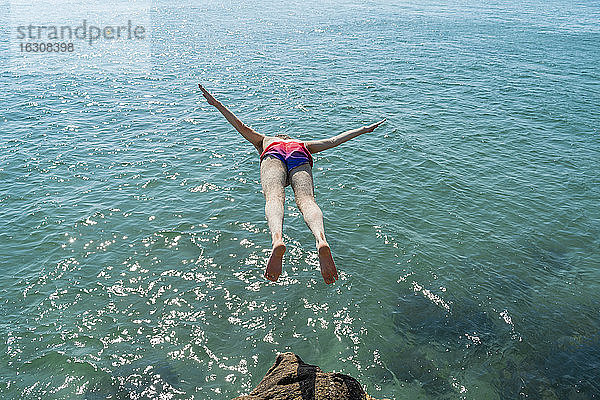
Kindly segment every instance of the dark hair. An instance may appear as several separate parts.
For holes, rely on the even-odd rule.
[[[291,137],[285,134],[277,134],[276,137],[281,138],[286,140],[291,139]]]

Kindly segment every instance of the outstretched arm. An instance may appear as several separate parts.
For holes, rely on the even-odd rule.
[[[255,131],[246,125],[240,120],[228,109],[211,95],[200,83],[199,87],[209,104],[217,108],[221,113],[238,132],[246,139],[255,146],[255,147],[260,153],[262,150],[262,141],[265,136]]]
[[[373,130],[386,121],[386,119],[382,120],[369,126],[364,126],[360,128],[347,131],[340,134],[327,139],[309,141],[305,142],[305,146],[310,153],[314,153],[329,149],[338,146],[338,145],[347,141],[364,133],[373,132]]]

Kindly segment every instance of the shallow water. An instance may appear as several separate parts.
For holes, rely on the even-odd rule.
[[[597,2],[431,2],[351,1],[233,3],[156,2],[152,6],[152,60],[148,73],[44,72],[14,70],[3,46],[1,82],[0,188],[0,337],[0,393],[3,398],[136,398],[226,399],[251,391],[280,352],[293,350],[307,362],[355,376],[373,396],[395,399],[591,399],[600,397],[600,222],[598,208],[600,193],[600,72],[600,8]],[[269,244],[259,180],[257,154],[197,92],[200,81],[253,128],[268,135],[281,132],[304,139],[325,137],[387,117],[387,125],[315,157],[316,192],[341,279],[332,287],[320,278],[313,240],[287,189],[285,235],[288,244],[283,275],[275,285],[261,278]]]

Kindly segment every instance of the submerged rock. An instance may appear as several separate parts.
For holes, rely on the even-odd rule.
[[[324,373],[318,366],[306,364],[296,354],[288,352],[278,355],[274,364],[268,371],[265,376],[255,389],[248,395],[238,397],[232,400],[344,400],[376,400],[364,392],[359,382],[350,376],[339,373]]]

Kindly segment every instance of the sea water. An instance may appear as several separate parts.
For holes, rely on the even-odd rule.
[[[0,397],[7,399],[228,399],[248,392],[259,382],[279,352],[292,351],[326,371],[339,371],[356,377],[373,397],[396,399],[591,399],[600,397],[600,71],[600,5],[595,1],[402,1],[380,0],[199,2],[155,1],[147,11],[151,22],[150,63],[140,71],[44,70],[44,56],[39,56],[40,69],[17,69],[8,46],[9,28],[3,27],[0,105]],[[287,188],[284,229],[287,246],[282,277],[274,284],[262,277],[270,245],[261,192],[258,153],[201,97],[196,84],[201,83],[246,123],[267,136],[282,133],[304,140],[324,138],[386,118],[381,128],[315,156],[315,192],[341,279],[327,286],[320,275],[313,239]],[[10,4],[2,5],[3,15],[11,15]]]

